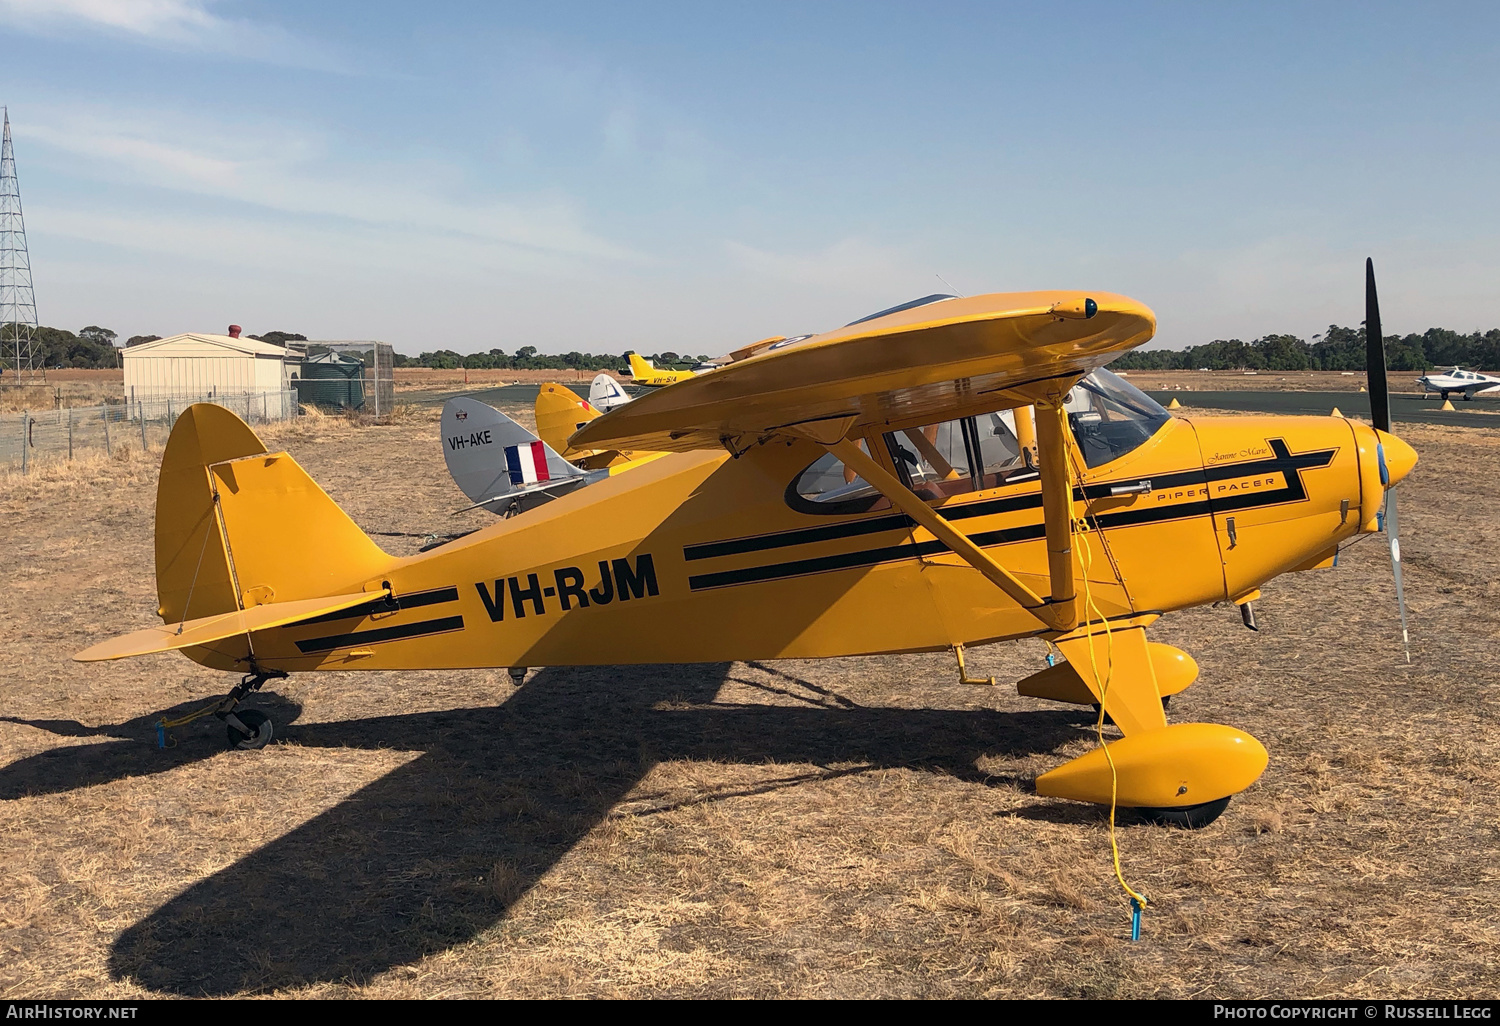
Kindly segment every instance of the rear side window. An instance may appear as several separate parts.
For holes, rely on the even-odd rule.
[[[874,488],[848,468],[833,453],[825,453],[800,473],[786,490],[786,502],[795,511],[817,515],[852,514],[890,507],[889,501]],[[868,452],[868,446],[861,440],[860,447]]]

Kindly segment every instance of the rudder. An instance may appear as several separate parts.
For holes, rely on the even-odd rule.
[[[379,549],[287,453],[270,453],[250,429],[229,411],[211,404],[195,404],[179,418],[164,454],[158,489],[156,537],[159,614],[169,623],[270,603],[314,598],[360,590],[386,572],[396,560]]]
[[[587,453],[592,450],[570,450],[568,438],[581,427],[599,416],[599,411],[573,391],[559,384],[548,382],[541,385],[534,408],[538,436],[542,441],[565,458]]]
[[[213,490],[207,469],[211,464],[267,452],[266,447],[248,426],[227,410],[214,404],[194,404],[180,415],[171,432],[160,466],[155,515],[155,561],[160,615],[167,623],[232,611],[239,608],[213,501]]]

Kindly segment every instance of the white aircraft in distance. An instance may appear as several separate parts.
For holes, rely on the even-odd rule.
[[[613,377],[605,373],[600,373],[594,378],[589,391],[588,401],[593,407],[601,412],[605,412],[631,401],[630,397]]]
[[[1447,400],[1450,393],[1462,393],[1465,400],[1470,400],[1475,393],[1486,392],[1500,387],[1500,377],[1487,375],[1454,367],[1446,372],[1425,375],[1417,379],[1425,392],[1440,392],[1442,400]]]

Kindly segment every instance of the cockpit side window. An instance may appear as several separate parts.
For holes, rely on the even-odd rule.
[[[1153,436],[1170,418],[1170,414],[1142,391],[1111,372],[1100,368],[1082,379],[1066,397],[1065,406],[1071,428],[1087,466],[1093,468],[1108,463],[1129,453]]]
[[[902,430],[885,435],[893,457],[902,469],[912,490],[928,500],[939,500],[963,493],[997,487],[1035,471],[1027,464],[1016,437],[1011,410]]]

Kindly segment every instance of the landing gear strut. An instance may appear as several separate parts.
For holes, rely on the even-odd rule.
[[[248,750],[261,749],[273,739],[273,723],[265,713],[254,709],[236,711],[237,704],[251,693],[259,690],[266,681],[274,679],[284,679],[289,676],[285,671],[259,668],[252,663],[252,670],[220,703],[214,714],[225,722],[228,742],[231,748]]]

